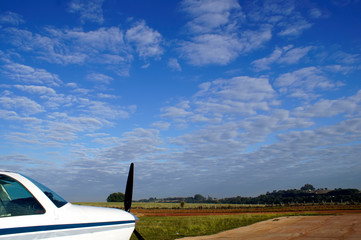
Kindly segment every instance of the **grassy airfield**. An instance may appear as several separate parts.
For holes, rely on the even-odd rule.
[[[140,217],[140,220],[137,224],[137,229],[145,239],[151,239],[168,240],[190,236],[196,236],[213,234],[219,232],[252,224],[253,223],[265,220],[279,217],[285,215],[279,214],[244,214],[242,215],[217,215],[195,216],[168,216],[164,217],[156,216]],[[137,240],[133,236],[131,240]]]
[[[196,236],[213,234],[219,232],[252,224],[256,222],[262,221],[283,216],[311,215],[328,214],[341,214],[347,212],[357,212],[361,213],[361,205],[349,205],[345,204],[339,205],[332,204],[287,205],[262,205],[218,204],[185,204],[182,209],[179,203],[145,203],[133,202],[131,211],[134,215],[138,216],[140,220],[137,224],[137,229],[142,235],[146,239],[168,240],[190,236]],[[74,204],[102,207],[123,208],[123,203],[75,203]],[[137,240],[133,235],[132,240]]]

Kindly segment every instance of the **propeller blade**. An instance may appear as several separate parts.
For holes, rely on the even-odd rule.
[[[134,163],[131,163],[128,176],[126,188],[125,192],[124,205],[125,211],[130,212],[132,201],[133,190],[134,174]],[[135,228],[134,231],[133,231],[136,236],[138,240],[145,240]]]
[[[134,172],[134,163],[131,163],[129,172],[127,182],[125,193],[124,204],[125,211],[130,212],[132,201],[133,190]]]
[[[139,240],[145,240],[141,235],[136,229],[134,229],[134,233],[138,239]]]

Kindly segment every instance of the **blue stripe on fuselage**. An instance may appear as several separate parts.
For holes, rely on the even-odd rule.
[[[85,228],[89,227],[110,226],[115,225],[126,224],[135,223],[134,219],[133,221],[122,221],[106,222],[86,223],[70,224],[48,225],[34,226],[22,227],[10,228],[0,229],[0,236],[3,235],[17,234],[21,233],[40,232],[44,231],[61,230],[70,229]]]

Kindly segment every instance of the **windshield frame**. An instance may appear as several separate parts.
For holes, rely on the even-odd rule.
[[[27,176],[23,175],[22,176],[26,178],[30,181],[44,193],[47,197],[57,208],[61,208],[69,202],[65,200],[65,199],[55,192],[46,186],[31,178]]]

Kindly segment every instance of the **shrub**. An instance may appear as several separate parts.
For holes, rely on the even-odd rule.
[[[122,192],[116,192],[118,193],[113,193],[108,196],[107,198],[107,202],[123,202],[124,200],[125,194],[121,193]]]

